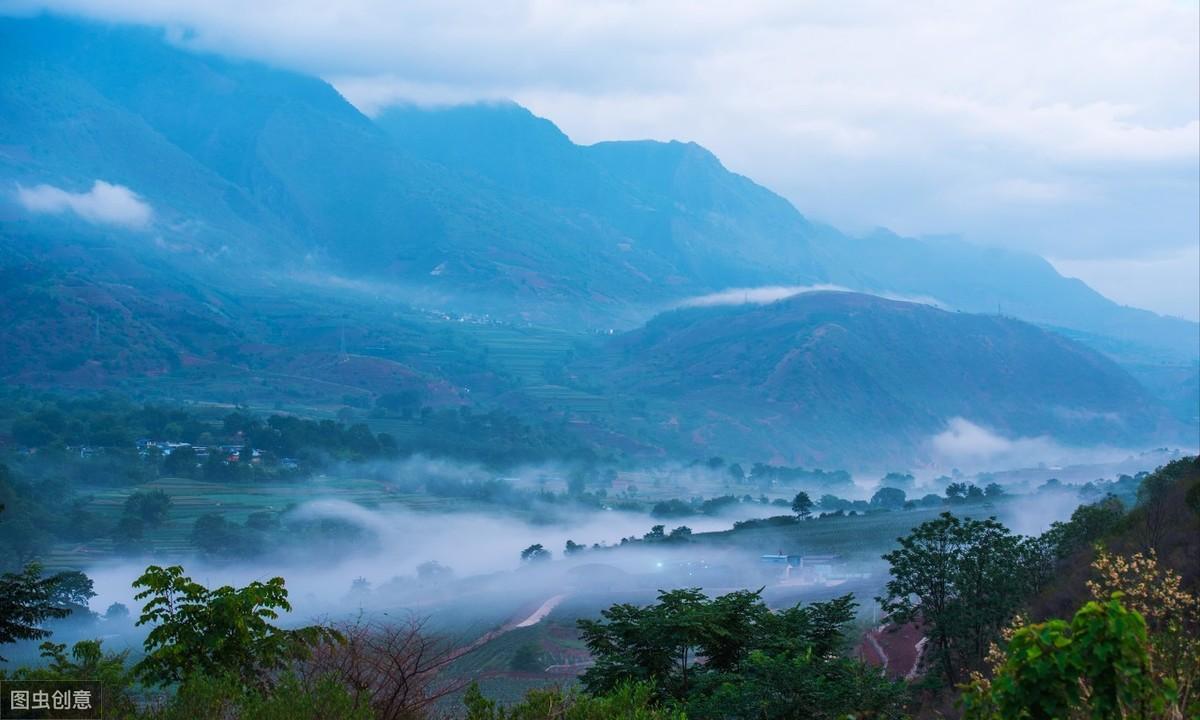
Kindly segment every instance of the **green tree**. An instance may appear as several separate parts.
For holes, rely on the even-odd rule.
[[[791,511],[800,517],[805,517],[811,514],[814,503],[806,492],[801,491],[796,494],[791,503]]]
[[[1037,583],[1045,563],[1040,547],[1013,534],[993,518],[983,520],[961,519],[948,512],[915,528],[910,535],[899,539],[900,547],[882,557],[889,562],[891,577],[879,602],[895,623],[923,623],[930,641],[927,661],[951,686],[958,683],[964,670],[980,667],[990,646]]]
[[[1118,498],[1110,495],[1098,502],[1077,507],[1067,522],[1054,522],[1044,536],[1058,558],[1066,558],[1080,550],[1088,548],[1115,529],[1125,516],[1125,508]]]
[[[42,626],[46,620],[63,619],[86,607],[87,600],[95,596],[90,578],[78,571],[62,572],[47,576],[43,574],[41,565],[30,562],[21,572],[0,574],[0,646],[22,640],[37,640],[50,636],[51,632]]]
[[[283,612],[291,611],[284,579],[277,577],[265,582],[255,581],[242,588],[227,586],[209,589],[187,577],[180,566],[163,567],[151,566],[132,585],[142,590],[134,597],[146,601],[137,625],[153,625],[144,642],[145,656],[133,669],[147,683],[165,685],[182,681],[197,674],[217,677],[228,674],[247,686],[264,686],[269,672],[282,669],[291,661],[304,657],[314,643],[338,639],[337,633],[319,625],[290,630],[280,629],[271,623]]]
[[[252,555],[258,554],[262,549],[261,543],[262,535],[253,529],[230,522],[221,515],[214,513],[207,513],[197,518],[194,522],[190,540],[194,546],[209,555],[217,556]]]
[[[156,489],[151,491],[139,491],[132,494],[127,498],[124,507],[125,514],[140,518],[147,526],[156,527],[162,524],[166,519],[172,503],[170,498],[164,491]]]
[[[521,551],[521,558],[522,562],[530,563],[537,562],[542,562],[550,560],[552,556],[550,551],[546,549],[540,544],[534,544]]]
[[[118,521],[111,533],[115,549],[118,553],[127,554],[136,553],[146,549],[144,534],[145,522],[139,517],[124,514]]]
[[[101,640],[84,640],[73,644],[69,657],[66,651],[66,645],[47,642],[40,644],[41,656],[48,661],[40,667],[17,669],[10,679],[21,681],[97,681],[101,683],[102,703],[105,718],[135,718],[137,709],[132,691],[135,679],[126,664],[128,650],[117,653],[104,651]]]
[[[894,487],[881,487],[875,492],[870,501],[870,506],[891,509],[899,509],[903,507],[906,500],[906,495],[905,491]]]
[[[690,541],[693,532],[691,528],[687,526],[678,526],[669,533],[667,538],[669,541],[680,542],[685,542]]]
[[[174,449],[162,459],[162,473],[168,476],[191,477],[195,475],[198,462],[198,456],[194,448],[190,446],[181,446]]]
[[[660,701],[686,708],[689,717],[708,718],[748,717],[781,720],[808,718],[842,718],[848,713],[878,711],[881,716],[898,713],[905,702],[903,688],[845,655],[848,630],[855,616],[855,603],[849,595],[826,602],[771,611],[761,599],[761,592],[739,591],[710,599],[695,588],[659,592],[659,602],[643,607],[620,603],[601,612],[601,620],[579,620],[580,632],[596,663],[580,678],[586,691],[601,697],[631,683],[653,685]]]

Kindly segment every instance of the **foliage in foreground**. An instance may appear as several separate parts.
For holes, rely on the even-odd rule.
[[[621,603],[601,612],[602,620],[579,620],[581,634],[596,662],[581,678],[584,688],[595,697],[606,697],[631,683],[652,684],[657,699],[666,706],[683,708],[693,718],[753,717],[768,720],[839,718],[853,712],[862,717],[891,717],[900,713],[907,699],[903,684],[886,680],[878,671],[844,655],[856,605],[850,594],[827,602],[771,611],[757,592],[739,591],[711,599],[695,588],[660,592],[659,602],[643,607]]]
[[[0,576],[0,646],[20,640],[36,640],[48,637],[51,633],[40,626],[45,620],[66,618],[78,609],[86,609],[87,599],[95,595],[92,589],[92,581],[79,571],[62,572],[47,576],[43,574],[41,566],[36,563],[28,563],[20,573],[5,573]],[[6,660],[0,655],[0,661]]]
[[[565,692],[560,688],[529,691],[521,702],[506,708],[484,697],[475,683],[469,687],[464,698],[467,714],[465,720],[611,720],[615,718],[622,720],[687,720],[684,711],[655,706],[653,685],[645,683],[630,683],[626,682],[603,695],[591,695],[575,691]]]
[[[1108,603],[1088,602],[1071,621],[1057,620],[1024,626],[1015,631],[1004,652],[1004,657],[990,682],[979,677],[965,688],[963,700],[967,720],[995,720],[1092,718],[1098,720],[1165,717],[1166,708],[1173,704],[1176,692],[1173,682],[1158,679],[1152,674],[1145,621],[1140,614],[1122,606],[1119,592]]]
[[[1200,700],[1196,693],[1200,680],[1200,597],[1182,589],[1180,575],[1159,565],[1153,555],[1126,558],[1101,552],[1092,566],[1098,579],[1087,582],[1093,597],[1070,621],[1054,620],[1037,624],[1022,624],[1011,631],[1005,649],[992,648],[992,679],[977,674],[964,688],[963,703],[967,720],[1013,720],[1046,718],[1112,720],[1131,718],[1173,718],[1200,717]]]
[[[154,624],[144,643],[146,656],[134,669],[148,683],[164,685],[181,682],[197,674],[212,677],[230,676],[249,686],[261,686],[270,672],[284,669],[292,662],[307,656],[311,647],[320,642],[336,638],[334,631],[318,626],[284,630],[270,624],[283,611],[291,611],[283,578],[276,577],[264,583],[256,581],[243,588],[224,586],[211,590],[187,577],[180,566],[167,567],[151,566],[133,584],[142,591],[135,598],[148,599],[137,625]]]

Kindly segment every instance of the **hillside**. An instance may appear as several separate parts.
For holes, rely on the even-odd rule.
[[[321,278],[329,274],[390,284],[412,302],[557,324],[630,327],[686,297],[733,287],[835,283],[855,290],[933,297],[948,307],[977,312],[994,310],[1078,332],[1084,341],[1116,356],[1188,365],[1199,354],[1200,326],[1116,305],[1078,282],[1060,277],[1043,259],[949,240],[919,240],[882,233],[857,239],[805,218],[787,200],[724,167],[712,153],[692,143],[608,142],[579,147],[550,122],[512,104],[435,108],[397,107],[368,119],[319,78],[179,49],[153,29],[88,24],[40,17],[0,20],[0,102],[6,121],[0,129],[0,181],[28,187],[46,183],[78,193],[99,179],[127,187],[150,203],[155,220],[132,239],[155,237],[162,260],[187,268],[199,257],[231,265],[249,277],[284,274]],[[40,232],[50,220],[24,212],[6,192],[0,208],[4,228]],[[85,236],[96,228],[73,227]]]
[[[614,226],[632,248],[649,247],[688,271],[671,279],[683,296],[683,278],[693,277],[718,288],[775,284],[831,283],[855,290],[935,299],[945,307],[972,312],[996,311],[1056,329],[1067,329],[1084,343],[1123,360],[1188,367],[1200,356],[1200,325],[1112,303],[1079,280],[1061,277],[1047,261],[1035,255],[979,246],[952,238],[908,238],[883,230],[858,238],[804,217],[790,202],[747,178],[727,170],[713,154],[694,143],[634,141],[576,145],[552,123],[515,104],[495,103],[444,108],[396,107],[384,111],[375,121],[408,153]]]
[[[1172,433],[1173,424],[1150,394],[1113,362],[1079,344],[1026,323],[1003,317],[948,312],[929,306],[849,293],[815,291],[770,304],[685,309],[661,315],[640,329],[617,338],[601,356],[578,362],[573,368],[578,378],[595,378],[620,395],[655,399],[644,421],[700,452],[772,451],[782,459],[803,464],[850,458],[867,448],[872,456],[905,455],[909,448],[922,448],[954,418],[962,418],[1007,438],[1048,436],[1067,444],[1091,445],[1139,442]]]

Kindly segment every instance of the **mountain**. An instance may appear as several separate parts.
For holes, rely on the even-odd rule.
[[[47,182],[76,192],[101,179],[127,186],[150,202],[157,218],[154,231],[169,236],[171,247],[208,255],[229,250],[253,271],[337,273],[406,287],[414,301],[501,313],[539,322],[631,326],[689,296],[736,287],[830,283],[861,291],[930,297],[952,308],[1008,314],[1080,333],[1080,338],[1109,352],[1156,361],[1193,362],[1200,353],[1200,326],[1117,305],[1074,280],[1062,278],[1041,258],[953,241],[903,238],[883,233],[857,239],[805,218],[788,201],[726,168],[710,152],[692,143],[622,142],[577,146],[550,122],[507,103],[440,108],[396,107],[373,120],[361,114],[324,81],[256,64],[186,51],[168,43],[156,30],[38,18],[0,20],[0,103],[7,121],[0,129],[0,180],[28,186]],[[18,223],[28,221],[17,207],[0,211]]]
[[[78,193],[99,179],[129,187],[154,207],[155,231],[168,237],[171,246],[207,256],[229,250],[247,267],[283,272],[319,271],[389,282],[409,288],[415,298],[494,310],[543,321],[633,319],[633,308],[738,283],[792,279],[797,275],[764,269],[760,259],[731,263],[674,242],[641,242],[638,227],[672,221],[640,216],[626,228],[591,210],[585,212],[414,156],[322,81],[258,65],[188,52],[165,43],[157,32],[140,28],[100,26],[45,18],[0,20],[0,103],[7,121],[0,130],[0,180],[26,187],[46,183]],[[5,213],[19,224],[42,224],[10,206]]]
[[[1110,359],[1062,336],[1007,317],[950,312],[926,305],[845,292],[809,292],[769,304],[692,308],[662,314],[642,328],[617,338],[604,352],[575,364],[572,370],[579,378],[596,378],[616,396],[649,399],[643,423],[689,447],[693,455],[729,453],[736,458],[765,452],[792,463],[848,462],[857,456],[912,458],[912,447],[929,454],[931,438],[960,418],[1005,439],[1051,437],[1069,445],[1135,444],[1181,432],[1153,397]]]
[[[577,145],[551,123],[510,102],[443,108],[398,107],[368,119],[322,80],[258,64],[187,51],[150,28],[91,24],[43,16],[0,19],[0,269],[3,278],[0,338],[13,350],[0,363],[0,376],[10,382],[110,386],[153,378],[161,384],[190,383],[195,396],[219,387],[223,398],[250,388],[266,398],[274,388],[325,403],[414,387],[442,404],[505,402],[531,409],[543,396],[595,407],[598,395],[565,386],[564,369],[575,342],[591,352],[594,330],[629,329],[689,298],[733,288],[827,284],[878,294],[929,297],[946,308],[1018,316],[1119,358],[1162,397],[1175,397],[1180,377],[1194,395],[1200,326],[1116,305],[1075,280],[1061,277],[1041,258],[944,239],[903,238],[884,232],[855,238],[805,217],[779,195],[725,168],[711,152],[693,143],[640,141]],[[99,180],[129,189],[150,207],[150,220],[135,227],[97,221],[94,215],[34,213],[19,191],[47,184],[56,192],[84,193]],[[918,408],[914,428],[928,429],[950,409],[944,404]],[[1152,424],[1149,411],[1129,416],[1129,438]],[[997,415],[997,428],[1036,432],[1050,421],[1007,424]],[[455,322],[463,312],[489,316],[479,326]],[[1195,408],[1176,401],[1177,414],[1195,426]],[[1124,436],[1100,422],[1095,439]],[[872,423],[898,412],[883,402]],[[962,398],[982,399],[964,384]],[[934,323],[910,329],[934,334]],[[1016,345],[1034,354],[1041,344]]]
[[[746,178],[726,170],[714,155],[693,143],[638,141],[575,145],[551,123],[510,102],[442,108],[396,107],[383,111],[376,121],[406,152],[563,207],[573,208],[611,223],[635,242],[649,245],[685,266],[687,257],[711,259],[709,264],[696,263],[689,269],[707,285],[718,288],[783,283],[798,285],[828,283],[859,291],[928,298],[950,308],[973,312],[997,311],[1067,332],[1100,350],[1130,361],[1194,365],[1200,356],[1200,324],[1115,304],[1076,279],[1061,277],[1048,262],[1036,255],[974,245],[954,238],[905,238],[884,230],[856,238],[806,218],[784,199]],[[739,269],[735,278],[716,269]]]

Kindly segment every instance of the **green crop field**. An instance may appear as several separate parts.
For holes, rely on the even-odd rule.
[[[294,505],[318,499],[334,498],[372,508],[401,508],[420,511],[461,512],[494,508],[464,498],[442,498],[428,495],[396,492],[389,483],[373,479],[318,477],[303,482],[247,483],[221,483],[179,478],[164,478],[143,484],[97,492],[90,496],[85,509],[101,514],[106,523],[115,523],[122,513],[125,501],[132,494],[139,491],[162,490],[171,498],[171,505],[167,519],[160,527],[146,528],[144,538],[155,554],[170,557],[186,555],[194,550],[189,537],[196,519],[207,513],[219,513],[232,522],[243,523],[250,514],[261,511],[281,512]],[[113,544],[107,537],[82,543],[65,543],[57,545],[43,560],[50,568],[76,568],[112,556]]]

